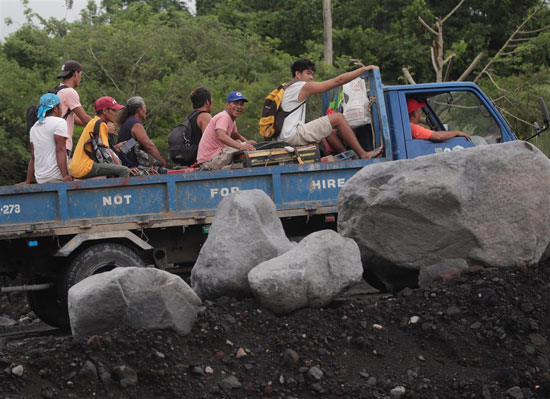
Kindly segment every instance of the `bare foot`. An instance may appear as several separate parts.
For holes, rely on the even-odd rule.
[[[378,147],[380,148],[375,149],[372,151],[366,152],[360,156],[362,160],[363,159],[371,159],[376,158],[380,156],[384,153],[384,148],[382,147]]]

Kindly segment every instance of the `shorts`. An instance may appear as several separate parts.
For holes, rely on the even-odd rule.
[[[328,116],[324,116],[304,124],[297,124],[294,135],[288,140],[289,144],[297,146],[305,145],[313,143],[318,143],[334,132]]]
[[[233,161],[233,154],[241,150],[230,147],[226,147],[209,161],[204,162],[200,164],[201,170],[219,170],[226,166],[230,165]]]

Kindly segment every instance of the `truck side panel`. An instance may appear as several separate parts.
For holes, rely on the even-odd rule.
[[[7,209],[6,213],[0,214],[0,238],[28,237],[59,234],[74,234],[97,231],[107,231],[202,224],[211,222],[220,201],[232,192],[240,190],[261,189],[272,198],[281,216],[306,215],[313,212],[324,213],[336,212],[338,193],[346,181],[367,164],[386,161],[381,158],[372,160],[356,160],[336,162],[205,172],[175,175],[153,176],[131,179],[111,179],[40,185],[0,187],[0,209]]]

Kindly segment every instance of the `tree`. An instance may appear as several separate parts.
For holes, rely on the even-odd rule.
[[[460,0],[457,6],[443,18],[436,17],[435,26],[436,24],[436,29],[434,29],[426,23],[422,17],[418,16],[419,21],[424,25],[429,32],[436,36],[437,40],[434,40],[430,49],[431,59],[433,67],[436,73],[436,82],[440,82],[444,81],[443,76],[443,67],[448,63],[446,78],[448,77],[452,64],[453,59],[456,55],[456,53],[452,53],[444,60],[444,56],[443,25],[447,19],[449,19],[464,2],[466,0]]]
[[[332,21],[331,4],[331,0],[323,0],[323,11],[324,33],[324,56],[325,62],[329,65],[333,65],[333,59],[332,36]]]

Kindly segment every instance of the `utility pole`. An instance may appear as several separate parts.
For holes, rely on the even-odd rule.
[[[323,11],[324,33],[324,54],[325,62],[329,65],[333,65],[333,59],[332,36],[332,25],[331,4],[331,0],[323,0]]]

